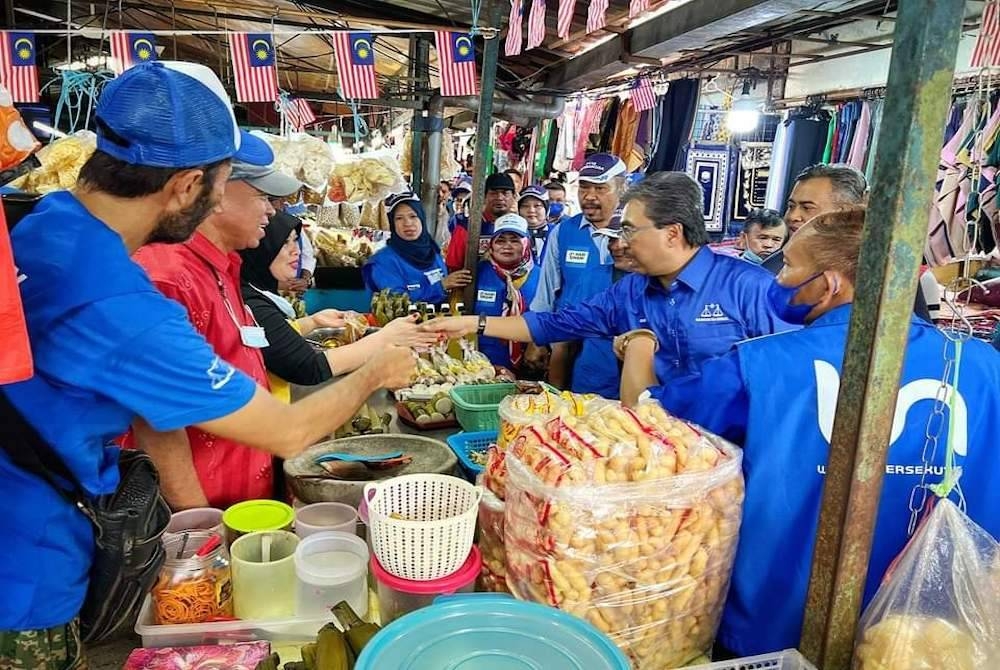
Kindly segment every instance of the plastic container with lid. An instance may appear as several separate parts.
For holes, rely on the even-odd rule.
[[[231,568],[229,554],[220,534],[209,531],[192,531],[172,536],[164,540],[166,558],[158,578],[151,591],[154,621],[158,625],[196,624],[223,617],[231,617],[233,613]]]
[[[234,607],[235,616],[240,619],[274,619],[292,616],[295,612],[296,589],[297,583],[294,555],[300,540],[295,534],[285,531],[251,532],[237,539],[231,547]]]
[[[270,500],[249,500],[231,506],[223,513],[223,520],[226,530],[226,541],[231,545],[241,536],[249,533],[263,531],[284,531],[291,530],[295,519],[295,513],[292,507],[282,502]]]
[[[371,567],[376,583],[381,621],[384,625],[406,614],[431,605],[438,596],[460,593],[472,593],[475,589],[476,582],[483,564],[479,547],[473,546],[468,558],[458,571],[450,575],[439,579],[427,581],[416,581],[399,578],[386,571],[374,555],[371,559]]]
[[[352,533],[357,534],[358,514],[354,508],[347,504],[335,502],[321,502],[305,505],[295,510],[295,532],[301,538],[306,538],[317,533],[330,531]]]
[[[429,668],[512,670],[631,670],[628,660],[609,638],[590,624],[565,612],[542,605],[515,600],[507,596],[492,594],[466,594],[439,598],[431,606],[408,615],[386,626],[365,646],[355,665],[355,670],[424,670]]]
[[[365,542],[352,533],[338,532],[320,532],[303,539],[296,549],[294,558],[298,582],[298,593],[296,601],[296,614],[300,616],[320,616],[329,613],[332,607],[345,599],[359,616],[365,616],[368,609],[368,592],[367,581],[369,552]]]
[[[223,521],[223,511],[215,508],[192,508],[177,512],[171,515],[170,521],[164,534],[164,541],[169,538],[185,531],[204,530],[215,532],[222,536],[225,532]]]

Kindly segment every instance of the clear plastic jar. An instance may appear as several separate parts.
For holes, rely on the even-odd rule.
[[[220,618],[233,617],[230,555],[220,535],[209,531],[193,531],[170,537],[164,541],[167,557],[158,579],[152,590],[152,598],[156,624],[178,624],[201,623]],[[202,547],[214,537],[220,538],[216,546],[202,556],[197,555]]]

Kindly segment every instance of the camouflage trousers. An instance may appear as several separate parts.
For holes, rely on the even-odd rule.
[[[68,624],[48,629],[21,631],[0,631],[0,670],[88,670],[88,666],[83,654],[78,621],[74,621]]]

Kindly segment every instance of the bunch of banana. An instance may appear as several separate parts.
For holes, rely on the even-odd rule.
[[[408,294],[393,293],[389,289],[385,289],[377,293],[373,294],[371,304],[371,313],[374,315],[376,323],[379,327],[383,327],[394,319],[407,316],[410,304],[410,299]]]

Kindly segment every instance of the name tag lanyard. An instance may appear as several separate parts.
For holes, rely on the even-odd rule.
[[[248,306],[243,306],[253,325],[244,325],[238,320],[233,306],[228,297],[224,283],[218,271],[205,260],[201,259],[210,270],[215,278],[224,305],[229,316],[239,332],[242,343],[248,347],[258,349],[265,348],[269,346],[264,329],[259,324]]]

